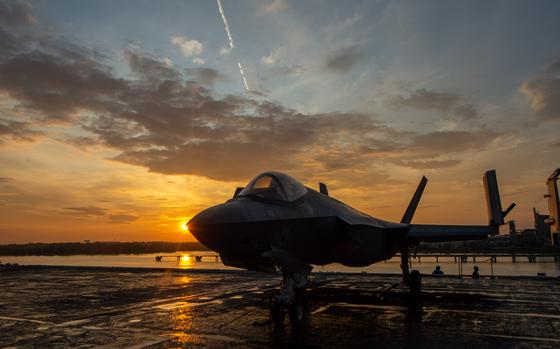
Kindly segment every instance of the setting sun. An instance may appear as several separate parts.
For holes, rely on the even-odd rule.
[[[183,233],[187,233],[189,232],[187,224],[187,222],[182,222],[180,226]]]

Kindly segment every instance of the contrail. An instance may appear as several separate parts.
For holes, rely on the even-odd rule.
[[[217,0],[218,8],[222,19],[224,24],[224,28],[228,38],[228,43],[231,50],[235,47],[233,40],[225,14],[220,0]],[[244,71],[242,67],[241,62],[238,62],[238,66],[246,91],[250,91]]]
[[[234,44],[231,33],[230,32],[229,27],[225,14],[223,10],[222,5],[220,0],[217,0],[218,8],[222,18],[224,24],[224,28],[227,35],[230,49],[232,49],[234,48]]]
[[[250,91],[245,75],[242,67],[241,62],[238,62],[238,64],[239,70],[243,80],[246,91]]]

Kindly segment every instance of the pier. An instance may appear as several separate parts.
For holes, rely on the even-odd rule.
[[[159,262],[163,261],[164,258],[168,258],[175,259],[178,261],[181,261],[181,259],[186,257],[190,258],[193,257],[196,263],[197,262],[202,262],[203,258],[206,257],[206,258],[210,258],[216,262],[220,261],[219,260],[219,255],[215,254],[217,255],[205,256],[197,255],[193,256],[185,255],[161,255],[155,256],[155,262]]]
[[[471,261],[475,263],[484,259],[487,261],[490,260],[496,264],[498,261],[498,257],[511,259],[512,262],[516,262],[525,260],[532,263],[537,262],[537,258],[554,258],[555,261],[560,259],[560,253],[515,253],[483,252],[474,252],[458,253],[456,252],[452,253],[425,253],[411,254],[411,259],[421,264],[422,258],[434,258],[437,263],[443,258],[453,258],[454,263]],[[400,257],[400,254],[396,255]]]

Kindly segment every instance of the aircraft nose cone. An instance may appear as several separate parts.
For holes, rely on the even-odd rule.
[[[187,224],[189,230],[196,239],[209,248],[214,250],[218,250],[218,246],[222,244],[226,239],[224,235],[228,230],[227,228],[229,223],[234,223],[244,221],[244,213],[241,207],[240,207],[234,203],[226,203],[211,207],[200,212],[191,219]]]

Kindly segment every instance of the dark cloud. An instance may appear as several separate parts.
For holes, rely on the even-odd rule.
[[[338,51],[332,53],[326,58],[325,65],[329,70],[340,73],[349,71],[357,64],[362,61],[365,57],[363,50],[360,46],[351,46],[342,49]]]
[[[0,144],[8,140],[20,140],[31,141],[44,132],[33,130],[30,122],[14,121],[12,120],[0,119]]]
[[[114,78],[105,67],[79,52],[73,52],[75,56],[69,55],[61,56],[56,54],[33,51],[28,53],[18,55],[0,63],[0,90],[8,93],[11,97],[16,99],[25,107],[40,111],[46,119],[57,120],[69,119],[77,110],[84,109],[99,112],[106,112],[116,107],[116,98],[126,91],[124,81]]]
[[[0,183],[9,183],[14,181],[14,179],[9,177],[0,177]]]
[[[408,96],[396,96],[389,101],[390,106],[397,108],[404,108],[404,107],[430,111],[436,111],[445,114],[453,114],[465,120],[476,118],[478,115],[476,108],[465,100],[462,96],[450,93],[429,91],[423,88],[415,91]]]
[[[106,212],[106,209],[101,208],[93,206],[86,206],[82,207],[68,207],[63,209],[66,210],[65,214],[80,216],[104,216]]]
[[[137,75],[142,80],[148,82],[153,82],[165,80],[177,80],[181,78],[181,73],[174,68],[170,60],[166,59],[159,59],[140,54],[132,50],[125,50],[124,55],[128,62],[129,67],[133,73]]]
[[[30,3],[23,1],[12,0],[14,1],[0,1],[0,23],[9,26],[16,27],[28,25],[35,21],[33,14],[32,7]]]
[[[413,168],[418,169],[435,169],[451,167],[458,165],[462,161],[454,159],[450,159],[446,160],[397,160],[394,162],[404,166]]]
[[[29,130],[29,122],[43,124],[54,121],[81,127],[90,134],[71,137],[68,141],[77,146],[104,145],[119,152],[113,160],[145,167],[154,172],[169,174],[192,174],[220,180],[239,180],[248,178],[256,172],[273,168],[287,171],[298,170],[305,164],[329,171],[368,165],[374,160],[399,160],[403,166],[418,167],[418,162],[424,161],[423,166],[441,166],[450,162],[442,162],[441,155],[472,149],[483,149],[495,135],[487,132],[444,132],[427,134],[403,133],[376,121],[374,116],[360,113],[326,113],[304,114],[275,102],[247,95],[240,96],[218,95],[211,84],[222,75],[211,69],[187,69],[187,79],[169,61],[130,50],[122,51],[133,76],[127,79],[118,77],[108,65],[104,54],[58,37],[35,37],[28,48],[12,52],[0,61],[0,92],[9,95],[18,105],[40,115],[41,119],[4,123],[1,132],[15,136],[17,128]],[[409,98],[402,97],[401,103],[439,109],[453,107],[456,113],[466,103],[460,98],[421,90]],[[351,47],[330,57],[326,64],[333,70],[342,71],[352,68],[363,56],[359,47]],[[105,210],[95,207],[66,207],[69,214],[105,215]]]
[[[407,150],[419,156],[435,156],[438,154],[452,153],[475,149],[482,150],[498,137],[498,133],[490,131],[480,131],[476,132],[462,131],[438,131],[415,136],[412,144]]]
[[[477,131],[439,131],[423,134],[419,134],[411,136],[410,141],[406,146],[401,146],[395,149],[387,160],[393,163],[403,166],[418,169],[435,169],[451,167],[458,165],[462,161],[456,158],[460,152],[476,150],[481,151],[485,149],[501,135],[496,132],[481,130]]]
[[[560,59],[559,59],[544,70],[541,74],[522,83],[520,88],[521,92],[525,94],[529,100],[532,109],[542,120],[560,120]]]
[[[118,215],[110,215],[109,217],[110,223],[117,224],[127,224],[135,221],[139,218],[137,216],[131,215],[120,214]]]
[[[223,81],[227,80],[226,76],[216,70],[212,68],[188,68],[184,70],[188,76],[193,77],[197,81],[205,85],[213,86],[215,83],[219,81]]]

